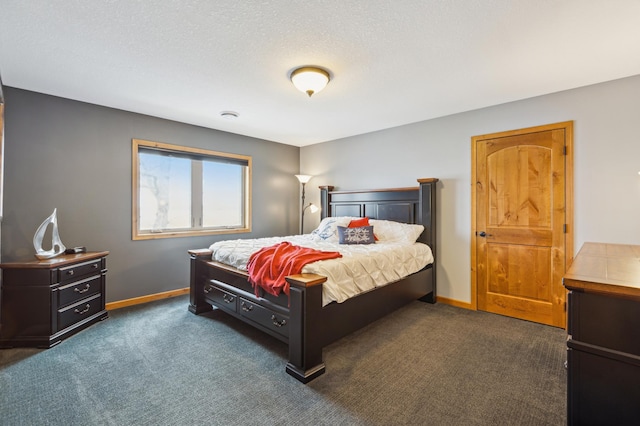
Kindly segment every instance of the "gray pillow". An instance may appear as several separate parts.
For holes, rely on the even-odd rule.
[[[338,229],[339,243],[342,244],[371,244],[375,243],[375,239],[373,231],[373,226],[369,226],[357,227],[351,228],[342,226],[338,226],[337,229]]]

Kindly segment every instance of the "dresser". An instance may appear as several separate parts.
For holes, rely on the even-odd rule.
[[[583,425],[596,424],[606,425],[637,424],[640,420],[640,246],[597,243],[585,243],[564,277],[564,286],[569,290],[568,305],[568,360],[567,419],[569,424]]]
[[[4,263],[0,264],[2,271],[2,280],[0,296],[0,347],[31,347],[50,348],[70,336],[107,317],[108,313],[105,309],[106,257],[110,252],[103,251],[61,255],[51,259]]]

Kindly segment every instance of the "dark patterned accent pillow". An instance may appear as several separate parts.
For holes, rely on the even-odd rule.
[[[375,240],[373,230],[373,226],[367,226],[357,227],[351,228],[342,226],[338,226],[339,244],[371,244],[375,243]]]

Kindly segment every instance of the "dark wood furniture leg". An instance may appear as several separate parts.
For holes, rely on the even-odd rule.
[[[206,269],[205,261],[210,260],[212,255],[211,251],[207,249],[197,249],[195,250],[189,250],[190,258],[190,304],[188,308],[189,311],[197,315],[205,312],[212,311],[213,309],[212,305],[206,302],[202,297],[204,284],[208,281],[205,279],[207,273]]]
[[[325,372],[325,366],[322,356],[323,343],[319,338],[320,332],[318,328],[323,324],[317,320],[321,316],[322,304],[322,284],[328,279],[323,276],[312,274],[303,274],[285,278],[290,285],[290,317],[291,321],[289,339],[289,361],[286,366],[286,372],[305,384]]]

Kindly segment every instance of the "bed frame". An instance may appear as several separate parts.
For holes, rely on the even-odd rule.
[[[436,270],[435,263],[401,280],[361,294],[342,303],[333,302],[322,307],[322,287],[327,277],[313,274],[303,274],[286,277],[291,289],[289,297],[283,294],[277,297],[264,292],[257,298],[245,272],[211,260],[211,251],[207,249],[189,250],[191,260],[190,273],[190,311],[196,315],[218,308],[288,344],[289,348],[289,360],[286,366],[286,372],[305,384],[326,371],[322,356],[323,347],[379,319],[410,302],[419,299],[433,304],[436,300]],[[329,216],[350,216],[421,224],[426,228],[418,240],[430,246],[436,260],[436,204],[435,189],[438,178],[418,179],[419,187],[358,191],[334,191],[332,186],[321,186],[322,218]]]

